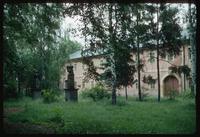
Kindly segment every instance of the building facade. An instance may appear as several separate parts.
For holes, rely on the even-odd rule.
[[[190,88],[190,86],[191,78],[185,78],[185,80],[184,81],[184,76],[183,74],[179,75],[180,74],[172,73],[169,69],[169,67],[174,65],[178,66],[185,65],[183,64],[188,65],[189,68],[191,68],[191,62],[190,47],[188,46],[182,46],[180,55],[173,56],[167,55],[166,57],[162,58],[160,57],[159,61],[160,67],[160,79],[161,97],[165,96],[168,91],[169,93],[169,90],[175,90],[180,93],[180,92],[184,90],[184,85],[186,89]],[[143,49],[140,53],[140,58],[142,61],[144,65],[143,69],[141,72],[141,88],[142,92],[145,92],[153,96],[157,96],[158,93],[157,88],[158,90],[157,77],[157,63],[156,58],[154,58],[150,60],[150,55],[156,57],[156,51],[151,51],[147,49]],[[60,88],[63,89],[65,88],[65,80],[67,80],[67,75],[66,66],[69,65],[73,65],[74,72],[75,86],[80,89],[79,90],[79,94],[83,88],[90,88],[94,86],[95,86],[96,82],[95,81],[91,79],[87,81],[84,80],[84,73],[86,70],[87,66],[82,63],[81,51],[78,51],[70,55],[70,63],[66,63],[64,67],[64,72],[61,76],[60,83]],[[138,94],[138,84],[137,82],[131,86],[127,86],[127,92],[128,96],[137,96]],[[105,61],[105,60],[102,56],[98,55],[100,56],[95,56],[91,57],[93,61],[95,66],[101,66],[99,65]],[[143,82],[143,77],[145,76],[146,77],[151,76],[154,80],[155,78],[155,83],[153,84],[147,84]],[[121,89],[117,89],[117,95],[125,95],[125,88],[119,88]],[[136,53],[132,53],[133,55],[133,59],[136,60]],[[138,79],[137,72],[134,74],[134,78]],[[99,69],[99,70],[96,71],[100,73],[104,71]]]

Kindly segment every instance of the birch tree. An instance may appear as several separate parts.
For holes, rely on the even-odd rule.
[[[167,54],[165,53],[172,55],[177,55],[180,53],[180,49],[182,44],[181,37],[181,28],[178,23],[178,17],[176,16],[178,12],[178,9],[174,7],[175,8],[170,7],[170,4],[157,4],[156,7],[153,3],[153,5],[150,5],[147,7],[150,13],[150,16],[151,20],[149,24],[152,28],[149,34],[150,40],[147,45],[148,45],[150,49],[155,48],[156,48],[157,54],[157,71],[158,91],[158,101],[160,101],[160,75],[159,60],[159,56],[164,56]],[[156,21],[154,21],[154,19],[156,16]]]
[[[87,61],[83,61],[89,66],[88,70],[90,74],[91,78],[93,78],[98,81],[104,81],[107,85],[111,87],[112,93],[112,104],[116,104],[116,89],[128,83],[132,84],[134,69],[134,65],[128,63],[132,61],[131,58],[131,48],[126,37],[126,25],[127,27],[126,16],[128,15],[126,12],[126,6],[115,3],[100,4],[86,3],[82,4],[81,3],[68,6],[66,14],[77,15],[81,17],[80,21],[82,21],[84,25],[81,29],[85,37],[86,41],[85,49],[83,50],[82,54]],[[87,58],[87,55],[94,55],[97,53],[102,54],[106,61],[102,67],[104,69],[104,73],[98,74],[96,70],[98,69],[90,58]],[[126,23],[122,22],[125,21]]]
[[[189,24],[188,28],[189,32],[189,36],[191,49],[191,56],[192,70],[191,68],[192,72],[192,92],[195,96],[196,94],[196,9],[194,6],[192,9],[191,3],[189,3],[188,7],[189,11],[188,9],[189,13]]]

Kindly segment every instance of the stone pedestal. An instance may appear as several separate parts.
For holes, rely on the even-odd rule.
[[[40,90],[38,91],[33,91],[33,96],[32,94],[33,99],[36,99],[41,97],[41,91]]]
[[[31,91],[33,100],[34,99],[36,99],[41,97],[41,93],[40,82],[39,74],[37,71],[34,75],[34,79],[32,88]]]
[[[75,88],[74,83],[74,79],[73,66],[67,66],[68,75],[68,79],[66,80],[65,81],[65,90],[64,88],[65,92],[65,100],[68,101],[76,101],[74,102],[78,101],[78,96],[77,91],[79,90]]]
[[[77,93],[78,89],[68,90],[70,89],[65,89],[65,100],[68,101],[77,101],[78,99],[78,94]]]

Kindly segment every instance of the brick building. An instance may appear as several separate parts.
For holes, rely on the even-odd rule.
[[[167,69],[173,64],[179,66],[184,64],[189,66],[190,69],[191,67],[191,62],[190,47],[188,46],[182,46],[180,54],[176,56],[172,56],[168,55],[166,57],[162,58],[160,56],[160,75],[161,93],[161,97],[165,96],[167,91],[168,93],[170,89],[171,90],[176,90],[179,92],[183,91],[184,87],[184,78],[183,74],[179,75],[171,72],[171,70]],[[149,95],[157,96],[157,88],[158,90],[157,84],[157,80],[156,80],[155,84],[147,84],[142,81],[143,77],[146,76],[146,77],[150,75],[153,79],[157,79],[157,62],[155,58],[150,60],[149,59],[150,54],[156,57],[156,51],[151,51],[147,49],[142,49],[141,53],[140,54],[140,58],[144,64],[143,71],[141,71],[141,88],[142,92],[148,92]],[[84,81],[84,73],[86,69],[87,65],[83,65],[82,60],[81,51],[78,51],[70,55],[70,61],[73,66],[76,85],[77,88],[79,88],[79,94],[81,90],[81,89],[93,87],[96,83],[95,81],[91,79],[88,81]],[[138,86],[137,82],[131,87],[131,86],[127,87],[127,92],[129,96],[137,96],[138,94]],[[64,67],[64,72],[61,76],[60,83],[60,88],[64,90],[65,82],[66,78],[67,80],[67,75],[66,66],[70,64],[66,63]],[[100,55],[92,56],[92,58],[95,66],[98,66],[105,61],[103,57]],[[190,84],[191,78],[185,78],[185,86],[187,90],[190,86]],[[126,89],[122,88],[121,89],[117,89],[117,94],[120,95],[125,95],[125,90]],[[133,59],[136,60],[136,53],[132,53],[133,55]],[[137,71],[134,75],[134,78],[137,79]],[[96,70],[101,73],[104,70]]]

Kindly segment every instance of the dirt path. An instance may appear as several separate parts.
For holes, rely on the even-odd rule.
[[[5,120],[4,123],[4,132],[7,134],[54,134],[55,132],[55,131],[49,128],[39,125],[33,125],[25,123],[12,123]]]
[[[16,113],[24,111],[23,109],[19,108],[8,108],[4,109],[3,123],[4,133],[9,134],[54,134],[55,132],[54,130],[44,126],[40,125],[25,123],[16,123],[10,122],[7,118],[7,114],[14,113]]]

